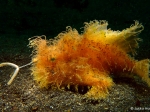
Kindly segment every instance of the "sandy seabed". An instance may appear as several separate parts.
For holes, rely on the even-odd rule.
[[[136,78],[135,80],[128,78],[115,78],[114,81],[116,84],[110,91],[109,96],[105,99],[101,99],[97,100],[86,98],[82,92],[82,94],[78,92],[73,91],[73,89],[67,90],[55,90],[50,88],[48,89],[40,89],[36,83],[33,79],[32,74],[31,76],[30,66],[24,68],[22,68],[13,83],[9,86],[7,86],[7,81],[9,80],[10,76],[14,69],[10,67],[1,67],[0,70],[0,111],[3,112],[84,112],[98,112],[123,111],[123,112],[130,111],[142,110],[146,111],[150,111],[150,88],[148,88],[146,84],[141,81],[141,79]],[[30,61],[31,59],[32,58],[27,55],[21,55],[17,54],[19,55],[11,55],[7,56],[1,55],[0,58],[1,62],[12,62],[19,65],[23,65]]]

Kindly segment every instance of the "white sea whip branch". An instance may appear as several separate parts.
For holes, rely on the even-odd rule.
[[[15,68],[16,68],[14,72],[14,73],[11,78],[8,82],[7,85],[11,85],[11,84],[16,76],[17,76],[18,73],[20,68],[22,68],[32,64],[34,62],[31,62],[25,65],[19,67],[19,66],[13,63],[7,62],[3,62],[5,63],[2,63],[1,62],[0,67],[7,66],[11,66]]]

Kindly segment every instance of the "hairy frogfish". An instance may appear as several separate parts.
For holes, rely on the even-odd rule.
[[[128,28],[121,31],[114,31],[108,28],[107,30],[108,22],[104,20],[100,21],[95,20],[85,24],[83,32],[80,35],[77,30],[67,26],[67,31],[60,33],[56,38],[47,40],[45,36],[38,36],[29,39],[29,47],[33,48],[32,59],[33,64],[31,68],[34,79],[39,85],[41,88],[46,87],[55,87],[59,89],[65,87],[69,88],[72,84],[76,87],[81,86],[86,86],[90,88],[85,95],[86,96],[92,98],[104,98],[109,95],[109,90],[114,84],[112,76],[120,76],[125,74],[130,75],[135,74],[141,78],[145,82],[150,86],[149,69],[149,59],[145,59],[140,61],[134,59],[133,55],[136,55],[136,48],[140,47],[137,43],[143,39],[138,38],[138,34],[144,29],[143,25],[137,21],[132,25]]]

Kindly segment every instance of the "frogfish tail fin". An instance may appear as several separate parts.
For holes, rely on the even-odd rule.
[[[133,72],[135,73],[142,78],[143,82],[144,80],[148,85],[150,88],[150,76],[149,72],[150,66],[150,60],[149,59],[146,59],[136,62],[135,67],[134,65]]]

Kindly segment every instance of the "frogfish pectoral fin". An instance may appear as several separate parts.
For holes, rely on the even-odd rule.
[[[114,83],[112,79],[113,78],[111,78],[105,73],[101,73],[103,74],[100,74],[95,77],[86,77],[90,80],[85,82],[87,83],[87,85],[91,86],[91,88],[85,95],[88,97],[95,98],[93,99],[103,98],[107,97],[109,93],[109,89],[114,85]]]

